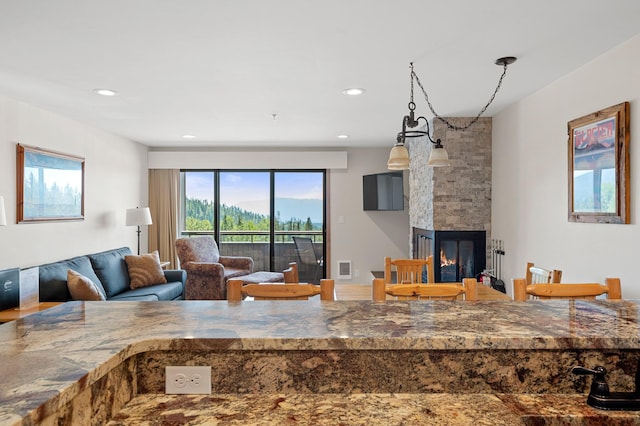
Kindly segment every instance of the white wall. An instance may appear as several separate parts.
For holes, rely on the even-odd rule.
[[[337,275],[337,262],[341,260],[352,260],[352,280],[339,280],[338,282],[371,283],[370,270],[384,270],[384,256],[396,258],[409,256],[410,237],[408,192],[408,176],[405,171],[404,181],[405,185],[405,211],[363,211],[362,188],[362,175],[387,172],[386,165],[391,147],[386,148],[358,149],[348,149],[348,170],[332,170],[329,175],[330,204],[329,208],[331,260],[331,277],[335,279]],[[359,271],[359,277],[355,276],[355,271]]]
[[[492,212],[493,238],[503,239],[505,246],[502,277],[509,287],[511,278],[524,276],[527,260],[544,267],[562,269],[564,282],[604,282],[605,277],[621,277],[623,298],[640,298],[639,258],[637,248],[640,244],[638,202],[640,177],[640,104],[640,36],[636,36],[581,68],[528,97],[493,117],[493,197]],[[567,123],[571,120],[625,101],[630,101],[631,225],[568,223],[568,145]],[[527,66],[525,57],[517,67]]]
[[[0,195],[4,195],[7,218],[7,226],[0,227],[0,269],[32,266],[83,254],[129,245],[135,252],[137,243],[135,228],[125,226],[125,209],[146,204],[148,188],[147,150],[144,146],[26,104],[0,96]],[[39,147],[85,157],[85,221],[16,224],[16,143]],[[146,229],[142,237],[142,250],[146,250]]]

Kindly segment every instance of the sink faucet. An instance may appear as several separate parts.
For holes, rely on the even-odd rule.
[[[605,410],[640,410],[640,361],[639,359],[635,377],[635,391],[631,392],[610,392],[609,387],[606,381],[606,370],[603,366],[598,366],[593,369],[589,369],[578,366],[572,368],[571,373],[581,375],[594,375],[587,401],[587,404],[595,408]]]

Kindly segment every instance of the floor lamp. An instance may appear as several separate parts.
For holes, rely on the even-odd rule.
[[[138,208],[132,209],[126,209],[126,226],[137,226],[138,249],[137,251],[139,256],[140,252],[140,245],[141,225],[152,225],[152,218],[150,213],[150,209],[148,207],[142,208]]]

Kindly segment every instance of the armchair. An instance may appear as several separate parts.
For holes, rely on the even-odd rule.
[[[252,273],[254,265],[253,259],[249,257],[229,256],[221,256],[214,238],[207,236],[202,237],[184,238],[177,239],[175,244],[180,265],[187,273],[184,295],[185,300],[227,300],[227,288],[226,283],[229,278],[241,277]]]

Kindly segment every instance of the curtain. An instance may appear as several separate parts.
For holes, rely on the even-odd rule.
[[[179,169],[149,169],[149,206],[153,220],[153,224],[149,226],[148,241],[149,252],[158,250],[161,261],[168,261],[171,263],[166,269],[175,269],[178,265],[176,254],[175,241],[178,235],[179,195]]]

